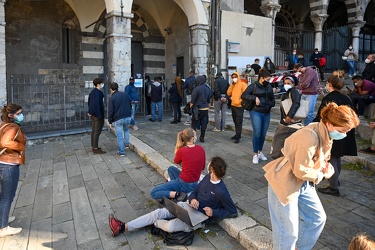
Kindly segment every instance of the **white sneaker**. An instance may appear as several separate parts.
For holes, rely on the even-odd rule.
[[[4,237],[12,235],[17,234],[22,231],[22,228],[15,228],[8,226],[0,230],[0,238],[3,237]]]
[[[135,125],[133,125],[133,130],[139,130],[139,128]]]
[[[221,132],[221,130],[220,130],[215,127],[212,131],[215,132]]]
[[[190,123],[191,122],[187,121],[183,124],[186,125],[190,125]]]
[[[258,155],[254,155],[253,158],[253,164],[258,164],[259,162],[259,160]]]
[[[15,220],[15,216],[9,216],[8,223],[10,223],[14,221]]]
[[[261,151],[258,156],[260,160],[265,161],[267,160],[267,156],[266,158],[265,156]]]
[[[348,75],[350,79],[351,77],[352,79],[352,75]]]

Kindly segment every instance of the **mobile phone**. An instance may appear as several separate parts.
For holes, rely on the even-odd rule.
[[[347,85],[346,88],[348,91],[352,91]]]

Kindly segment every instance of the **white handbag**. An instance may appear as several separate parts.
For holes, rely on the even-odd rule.
[[[342,56],[342,60],[346,60],[345,61],[349,58],[346,56]]]
[[[301,99],[300,101],[300,105],[298,109],[293,118],[299,118],[303,119],[307,117],[309,108],[309,101],[308,101]],[[286,99],[280,102],[284,110],[285,114],[289,114],[288,113],[292,105],[292,101],[289,94],[289,98]]]

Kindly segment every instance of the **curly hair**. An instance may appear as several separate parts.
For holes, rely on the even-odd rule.
[[[213,171],[216,176],[221,179],[226,173],[227,164],[226,164],[225,160],[220,157],[216,156],[211,159],[209,167],[209,172],[212,171]]]

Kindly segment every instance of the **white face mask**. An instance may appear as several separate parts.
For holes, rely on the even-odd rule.
[[[234,83],[237,83],[238,79],[239,78],[234,78],[232,79]]]
[[[104,88],[104,84],[101,84],[100,88],[103,89]]]
[[[318,52],[315,52],[315,54],[318,54]]]
[[[287,91],[292,88],[292,86],[288,84],[285,84],[284,87],[285,90]]]
[[[294,52],[291,54],[296,55],[296,52]]]
[[[352,50],[354,48],[350,46],[349,49],[350,50]]]
[[[369,59],[365,59],[365,63],[369,64],[371,61]]]

